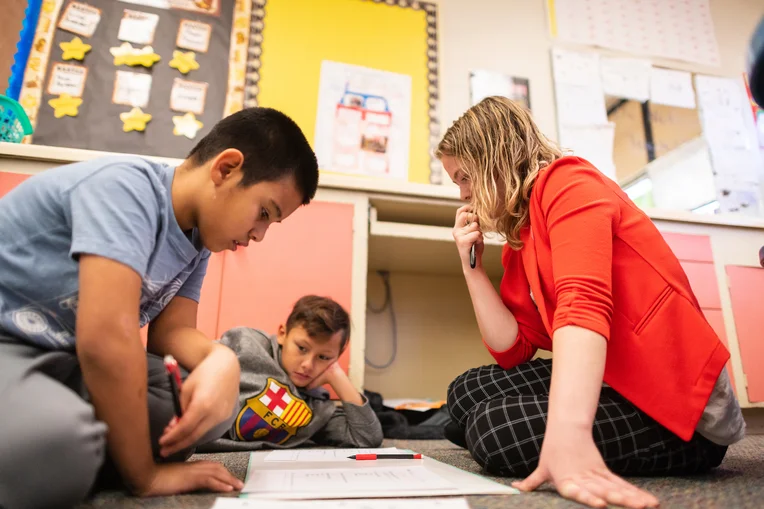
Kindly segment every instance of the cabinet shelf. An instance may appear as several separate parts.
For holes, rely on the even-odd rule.
[[[462,275],[462,270],[450,227],[402,223],[378,220],[376,208],[371,208],[369,231],[369,270],[382,270],[413,273],[455,275]],[[490,278],[496,280],[502,278],[501,254],[504,242],[495,238],[486,238],[483,256],[483,263]]]

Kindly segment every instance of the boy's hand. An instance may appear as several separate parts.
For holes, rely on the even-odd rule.
[[[231,416],[236,405],[240,379],[240,367],[236,355],[227,347],[216,344],[208,355],[191,373],[183,384],[181,391],[181,406],[183,410],[183,417],[169,424],[159,442],[161,456],[166,457],[192,446],[215,426]]]
[[[336,379],[337,376],[346,376],[344,372],[339,365],[338,362],[334,362],[320,375],[309,384],[306,388],[307,390],[311,390],[322,386],[326,384],[329,384],[333,386],[332,381]]]
[[[238,491],[243,488],[243,483],[235,477],[220,463],[205,461],[157,465],[148,485],[144,489],[138,488],[136,491],[139,496],[165,496],[200,490],[207,490],[217,492],[225,492]]]

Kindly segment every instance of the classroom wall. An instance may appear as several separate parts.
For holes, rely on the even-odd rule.
[[[552,138],[557,139],[554,92],[549,54],[552,42],[549,32],[545,0],[439,0],[440,10],[439,26],[441,63],[441,118],[444,131],[469,105],[469,70],[484,69],[529,78],[531,103],[534,116],[543,132]],[[764,0],[710,0],[722,65],[717,68],[662,59],[652,59],[653,64],[695,72],[735,77],[739,77],[744,70],[748,43],[757,23],[764,15]]]
[[[22,28],[22,24],[27,3],[25,0],[3,0],[2,4],[3,28],[0,32],[0,94],[4,94],[7,88],[14,56],[18,39],[19,33]]]

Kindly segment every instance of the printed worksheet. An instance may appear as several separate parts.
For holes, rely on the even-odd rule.
[[[446,499],[406,500],[365,500],[361,499],[355,500],[318,501],[278,501],[278,509],[470,509],[465,498],[448,498]],[[217,498],[213,509],[264,509],[263,501],[237,498]]]
[[[415,466],[400,466],[364,468],[277,470],[259,470],[251,472],[241,493],[257,494],[290,493],[288,494],[309,493],[319,496],[323,494],[337,494],[337,499],[352,493],[410,491],[441,489],[457,489],[452,483],[421,465]]]
[[[371,449],[355,448],[333,449],[306,449],[278,450],[270,452],[263,461],[270,462],[333,462],[354,461],[347,458],[350,456],[360,454],[387,454],[406,453],[407,451],[400,450],[394,447],[389,448],[377,448]]]

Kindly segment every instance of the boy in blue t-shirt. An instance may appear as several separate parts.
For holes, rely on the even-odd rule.
[[[138,495],[167,495],[201,489],[228,491],[241,489],[241,483],[217,462],[171,463],[186,458],[196,445],[218,438],[232,424],[237,406],[240,369],[236,356],[229,348],[211,341],[196,329],[197,304],[210,253],[236,249],[262,240],[270,224],[283,220],[314,196],[319,178],[316,158],[299,127],[283,113],[267,108],[249,108],[221,120],[177,168],[131,156],[113,156],[68,165],[31,177],[0,200],[0,446],[0,508],[71,506],[86,497],[108,453],[128,487]],[[161,356],[172,354],[188,373],[181,392],[183,416],[169,427],[174,411]],[[139,328],[149,323],[147,354],[140,339]]]

